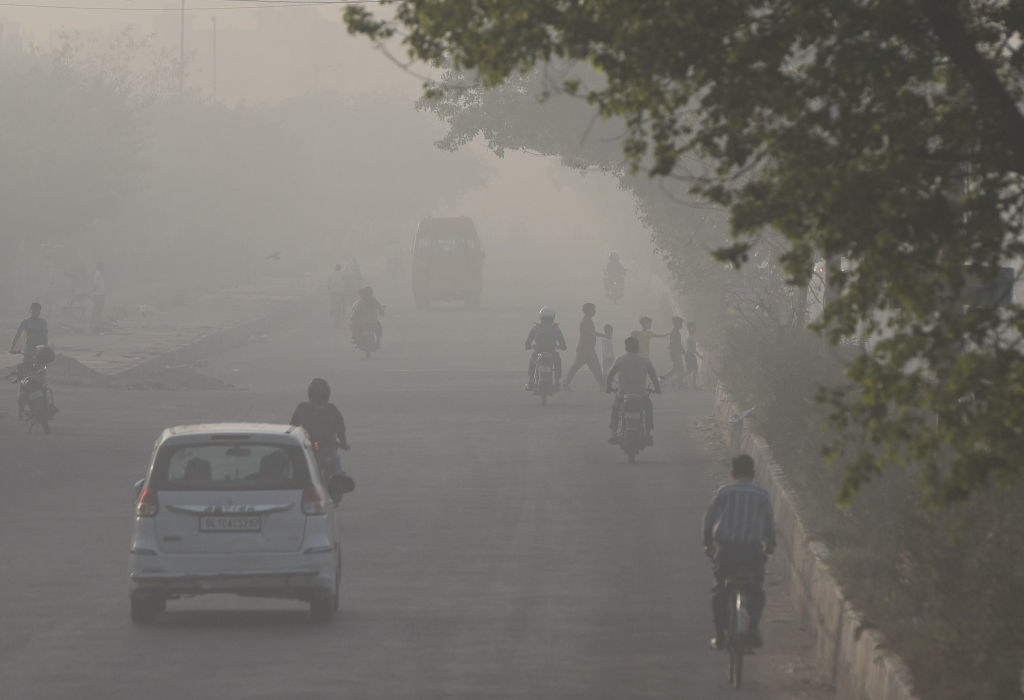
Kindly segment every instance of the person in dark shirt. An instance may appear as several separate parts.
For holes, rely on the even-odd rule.
[[[538,357],[543,353],[548,352],[554,354],[556,379],[555,384],[556,390],[561,384],[561,358],[557,350],[566,350],[567,346],[562,331],[554,321],[556,312],[550,307],[544,307],[539,312],[540,322],[534,324],[526,340],[525,345],[525,350],[533,350],[530,360],[528,371],[528,382],[526,386],[526,391],[532,391],[534,387],[534,373]]]
[[[30,305],[30,317],[23,320],[19,326],[10,348],[10,353],[17,354],[17,345],[23,333],[25,335],[24,358],[23,362],[27,365],[31,363],[38,346],[48,345],[48,331],[47,322],[41,316],[41,304],[34,302]]]
[[[330,386],[323,378],[315,378],[310,382],[307,392],[309,400],[298,405],[291,418],[290,424],[304,428],[312,441],[316,443],[319,463],[322,470],[326,477],[342,473],[338,452],[338,448],[346,450],[350,449],[346,436],[346,429],[343,417],[336,405],[330,402]]]
[[[579,338],[576,353],[576,359],[569,371],[564,383],[563,388],[568,391],[575,374],[585,365],[589,368],[598,384],[599,388],[604,388],[604,379],[600,361],[596,351],[597,338],[605,335],[597,333],[593,320],[597,310],[593,303],[585,303],[582,308],[583,314],[579,330]]]
[[[727,577],[741,573],[752,575],[754,588],[750,593],[750,629],[748,633],[751,646],[759,648],[762,644],[759,625],[766,601],[766,595],[763,587],[766,557],[774,551],[776,544],[773,512],[770,495],[765,490],[754,484],[754,461],[749,455],[743,454],[732,459],[733,483],[727,484],[718,490],[703,519],[703,538],[704,552],[714,561],[713,572],[716,584],[712,596],[712,611],[716,634],[711,644],[716,649],[724,648],[724,634],[728,615],[725,582]]]

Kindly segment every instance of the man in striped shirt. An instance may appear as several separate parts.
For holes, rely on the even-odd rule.
[[[711,645],[717,648],[724,648],[724,632],[728,617],[726,592],[724,582],[727,577],[741,572],[753,577],[754,588],[750,592],[750,629],[748,635],[751,646],[758,647],[762,645],[759,624],[766,600],[763,585],[767,555],[773,552],[776,544],[772,506],[769,494],[753,483],[754,465],[751,456],[743,454],[732,459],[732,474],[734,482],[721,487],[717,492],[705,515],[703,523],[703,542],[705,551],[714,562],[713,571],[716,583],[712,597],[712,610],[716,633]]]

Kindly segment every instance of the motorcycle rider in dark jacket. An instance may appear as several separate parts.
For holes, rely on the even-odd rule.
[[[318,459],[325,477],[343,473],[341,469],[338,449],[350,450],[346,437],[346,429],[343,417],[336,405],[330,402],[330,387],[325,379],[317,377],[310,382],[307,392],[309,400],[298,405],[291,418],[290,424],[303,427],[311,439],[317,446]]]
[[[539,310],[540,322],[534,324],[526,340],[525,345],[525,350],[533,350],[530,360],[528,371],[528,382],[526,386],[526,391],[532,391],[534,387],[534,374],[539,356],[543,353],[553,353],[555,361],[555,388],[561,387],[561,358],[557,350],[567,350],[567,345],[563,333],[556,323],[554,323],[555,311],[551,308],[545,306]]]

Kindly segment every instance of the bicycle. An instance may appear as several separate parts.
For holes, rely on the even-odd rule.
[[[729,613],[726,634],[725,648],[729,655],[729,682],[736,690],[741,687],[743,667],[743,656],[750,650],[749,641],[747,636],[750,628],[750,619],[747,601],[751,589],[754,585],[754,578],[751,574],[740,573],[725,577],[724,583],[728,604]]]

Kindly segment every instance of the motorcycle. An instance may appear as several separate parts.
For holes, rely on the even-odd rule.
[[[353,479],[342,471],[340,467],[340,461],[337,455],[337,448],[334,448],[333,453],[327,450],[322,450],[319,442],[313,441],[313,449],[322,481],[326,486],[329,495],[335,504],[339,503],[345,493],[349,493],[355,490],[355,483]]]
[[[616,433],[617,443],[627,456],[628,463],[635,464],[637,454],[650,444],[646,415],[647,408],[646,400],[652,390],[648,389],[645,393],[628,393],[623,395],[618,418],[618,428]]]
[[[611,303],[616,303],[624,296],[624,277],[620,275],[613,275],[605,274],[604,283],[606,296]]]
[[[546,405],[548,397],[557,393],[559,387],[557,379],[555,354],[551,352],[541,352],[537,358],[534,369],[534,375],[532,379],[533,393],[541,397],[541,405]]]
[[[380,346],[380,340],[377,329],[377,321],[369,318],[364,318],[360,320],[354,319],[351,321],[352,331],[352,341],[356,348],[365,353],[366,359],[369,359],[374,351],[378,350]],[[383,314],[383,306],[381,312]]]
[[[29,433],[38,423],[42,428],[45,435],[51,432],[49,423],[58,410],[54,404],[53,393],[46,381],[47,365],[55,359],[52,349],[47,346],[40,346],[29,362],[22,362],[7,375],[8,382],[18,384],[18,419],[29,421]]]

